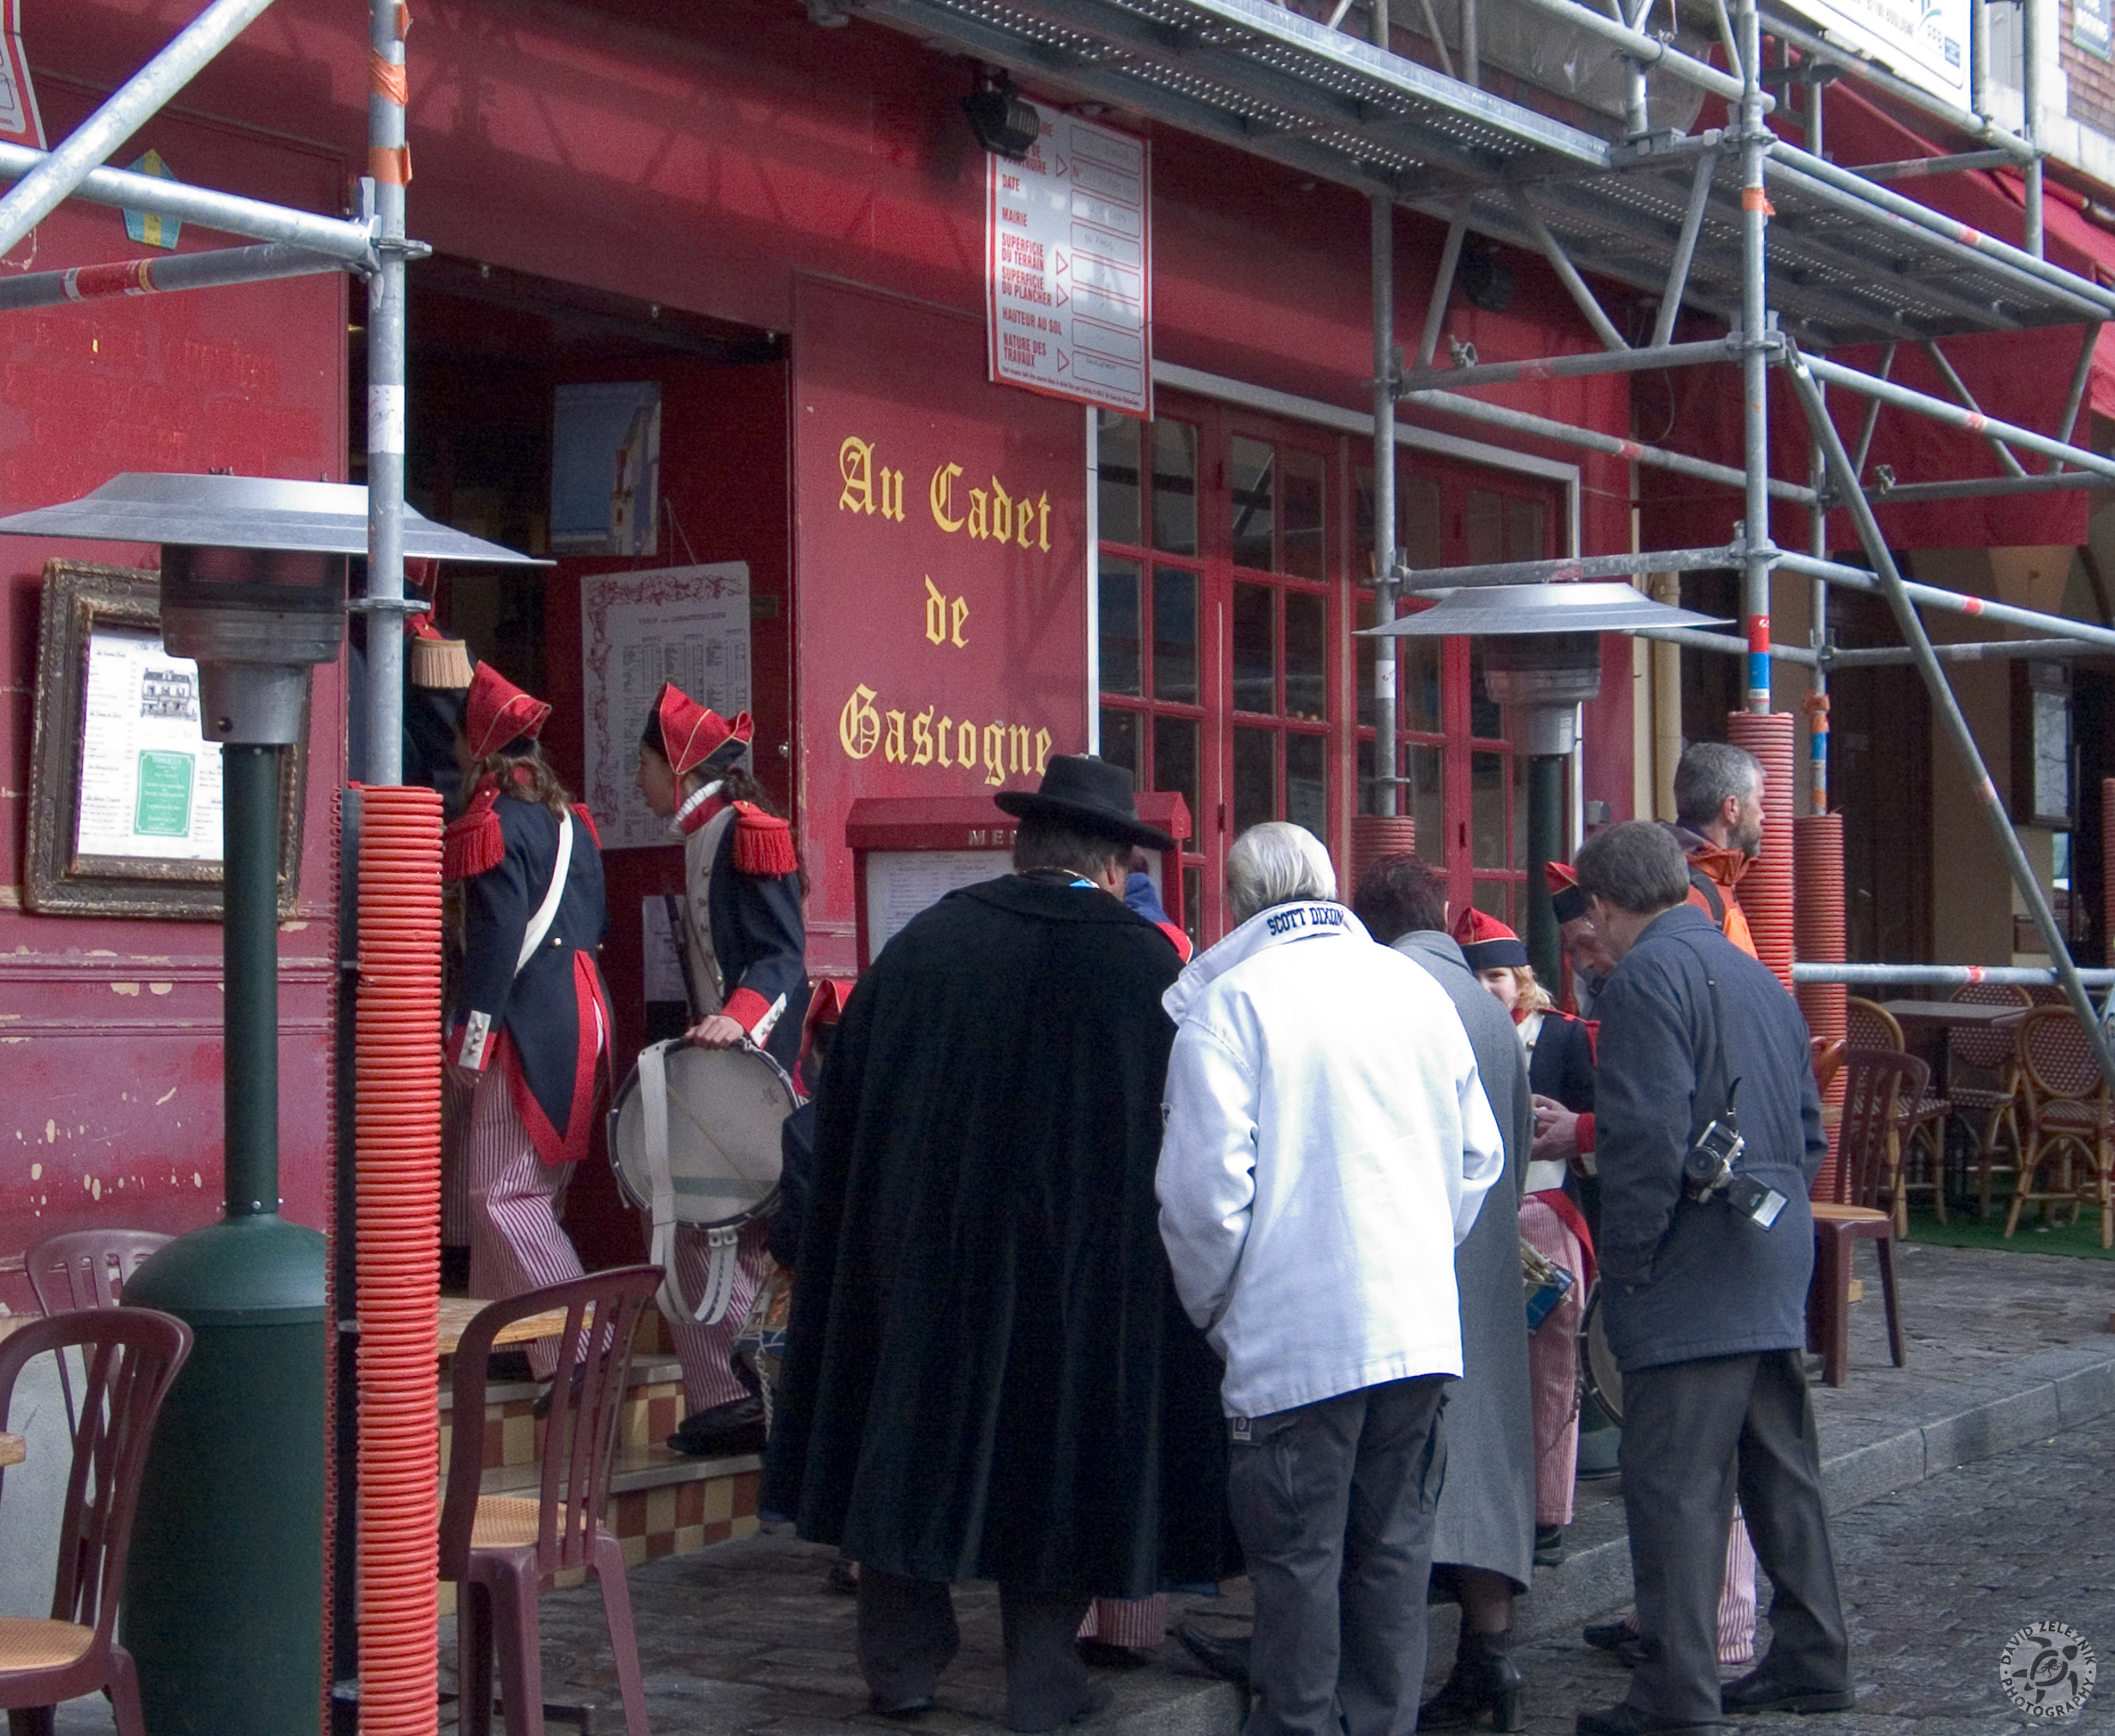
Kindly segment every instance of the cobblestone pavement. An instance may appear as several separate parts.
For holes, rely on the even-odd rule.
[[[1797,1730],[1811,1736],[1977,1736],[2034,1723],[2010,1706],[1999,1686],[1998,1660],[2005,1643],[2018,1629],[2040,1619],[2062,1620],[2082,1632],[2100,1655],[2100,1690],[2067,1730],[2115,1733],[2115,1432],[2102,1421],[1996,1458],[1969,1464],[1836,1517],[1833,1524],[1861,1697],[1857,1712],[1830,1718],[1745,1718],[1737,1727],[1764,1733]],[[1531,1648],[1522,1658],[1529,1677],[1529,1736],[1570,1733],[1576,1709],[1610,1703],[1625,1692],[1625,1671],[1571,1635]]]

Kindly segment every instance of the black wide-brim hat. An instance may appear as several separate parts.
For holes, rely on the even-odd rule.
[[[1001,810],[1018,818],[1048,820],[1085,835],[1106,838],[1163,851],[1175,846],[1174,838],[1138,819],[1133,774],[1125,768],[1093,755],[1058,755],[1050,760],[1039,791],[1003,791],[993,798]]]

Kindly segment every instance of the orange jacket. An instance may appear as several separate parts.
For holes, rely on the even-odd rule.
[[[1739,852],[1718,845],[1686,827],[1677,826],[1669,828],[1682,845],[1690,864],[1691,887],[1687,902],[1703,910],[1733,944],[1752,957],[1758,957],[1753,939],[1733,890],[1748,867],[1748,859]]]

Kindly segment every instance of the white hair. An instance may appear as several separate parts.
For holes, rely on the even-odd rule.
[[[1226,884],[1231,915],[1236,926],[1274,905],[1302,899],[1335,901],[1338,891],[1331,861],[1322,842],[1303,826],[1286,821],[1266,821],[1250,827],[1237,838],[1229,851],[1226,867]]]

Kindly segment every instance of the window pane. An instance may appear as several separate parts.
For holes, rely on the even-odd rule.
[[[1198,552],[1197,515],[1197,430],[1193,425],[1158,420],[1152,424],[1154,547],[1165,552],[1193,556]]]
[[[1320,455],[1289,449],[1281,457],[1283,524],[1282,570],[1295,576],[1320,580],[1327,577],[1325,515],[1325,466]]]
[[[1439,482],[1435,476],[1403,472],[1398,473],[1397,491],[1400,550],[1403,560],[1414,569],[1439,568],[1448,564],[1444,557]]]
[[[1507,755],[1481,752],[1471,754],[1472,801],[1472,862],[1479,868],[1511,868],[1507,835]]]
[[[1501,707],[1487,697],[1484,677],[1485,640],[1472,637],[1469,640],[1469,704],[1471,735],[1482,739],[1499,739],[1503,734],[1503,715]]]
[[[1097,423],[1098,512],[1099,534],[1103,538],[1135,545],[1141,542],[1139,479],[1140,423],[1115,411],[1100,411]]]
[[[1286,784],[1286,817],[1325,841],[1329,833],[1325,764],[1326,738],[1320,736],[1289,733],[1285,738]]]
[[[1192,816],[1193,832],[1200,834],[1205,830],[1200,810],[1198,784],[1198,749],[1199,724],[1193,719],[1157,718],[1153,718],[1153,770],[1151,789],[1159,791],[1173,791],[1182,795]]]
[[[1098,584],[1100,686],[1103,692],[1135,696],[1142,694],[1140,661],[1140,568],[1137,562],[1103,556],[1099,562]]]
[[[1139,713],[1105,707],[1100,711],[1101,757],[1133,772],[1134,787],[1138,786],[1140,765],[1139,754]]]
[[[1284,593],[1285,629],[1285,708],[1287,716],[1316,722],[1324,721],[1327,714],[1325,661],[1327,598],[1319,594],[1288,592]]]
[[[1529,561],[1547,558],[1543,505],[1535,501],[1507,496],[1505,510],[1507,560]]]
[[[1199,700],[1198,580],[1196,574],[1181,569],[1157,568],[1154,578],[1153,608],[1153,695],[1159,700],[1193,703]]]
[[[1398,640],[1397,690],[1401,728],[1408,730],[1438,733],[1444,730],[1441,686],[1445,640],[1408,637]]]
[[[1275,591],[1267,586],[1237,583],[1232,586],[1234,707],[1237,711],[1261,713],[1276,713]]]
[[[1251,826],[1276,817],[1275,769],[1277,734],[1274,730],[1236,728],[1234,731],[1234,828],[1236,835]]]
[[[1182,926],[1193,946],[1193,950],[1202,950],[1201,931],[1203,896],[1203,874],[1200,868],[1187,867],[1182,871],[1183,899],[1184,903]]]
[[[1469,564],[1494,563],[1511,558],[1505,551],[1505,497],[1489,490],[1472,488],[1466,491],[1463,530],[1466,559]]]
[[[1361,728],[1375,728],[1376,708],[1373,695],[1378,640],[1356,636],[1353,637],[1354,661],[1353,712]],[[1376,624],[1375,602],[1370,593],[1355,596],[1354,610],[1356,629],[1362,630]]]
[[[1476,908],[1517,928],[1511,917],[1512,883],[1500,880],[1478,880],[1474,886],[1473,901]]]
[[[1235,565],[1265,570],[1274,568],[1274,448],[1266,443],[1236,435],[1230,442],[1232,555]]]
[[[1445,862],[1447,851],[1444,805],[1442,749],[1433,745],[1406,744],[1401,748],[1398,774],[1408,781],[1399,787],[1397,811],[1415,820],[1415,847],[1421,858],[1435,865]]]

